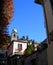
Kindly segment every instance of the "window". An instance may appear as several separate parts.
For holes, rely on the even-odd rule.
[[[18,44],[18,49],[21,50],[22,50],[22,44]]]
[[[15,33],[14,36],[15,37],[16,37]]]
[[[50,0],[52,10],[53,12],[53,0]]]

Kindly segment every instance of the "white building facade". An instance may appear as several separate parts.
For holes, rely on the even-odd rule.
[[[16,55],[14,54],[23,55],[24,55],[25,50],[27,49],[28,41],[27,39],[18,39],[17,36],[17,30],[15,28],[12,32],[11,37],[11,42],[9,46],[8,47],[8,54],[7,52],[8,56]],[[35,43],[34,44],[35,49],[33,50],[37,51],[37,45],[39,44]],[[29,44],[30,44],[31,46],[32,42],[31,40]]]
[[[15,55],[16,54],[23,55],[25,50],[27,47],[27,42],[17,41],[13,41],[8,49],[8,55]]]

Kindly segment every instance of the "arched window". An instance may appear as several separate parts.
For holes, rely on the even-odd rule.
[[[15,37],[16,37],[15,33],[14,36]]]

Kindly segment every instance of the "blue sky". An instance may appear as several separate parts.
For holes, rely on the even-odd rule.
[[[17,29],[19,38],[21,38],[23,36],[28,36],[30,40],[31,39],[37,41],[35,42],[40,42],[44,40],[46,37],[46,32],[44,22],[44,15],[42,6],[34,3],[34,0],[14,0],[14,14],[10,24],[9,25],[8,30],[10,35],[11,35],[12,29],[16,28]]]

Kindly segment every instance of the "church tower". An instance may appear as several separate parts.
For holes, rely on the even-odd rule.
[[[16,40],[17,40],[17,30],[15,29],[13,29],[11,35],[11,41]]]

